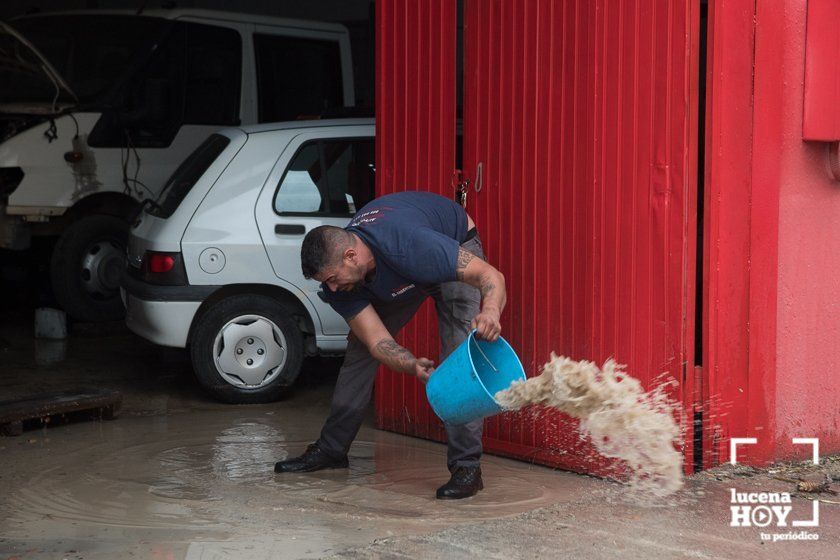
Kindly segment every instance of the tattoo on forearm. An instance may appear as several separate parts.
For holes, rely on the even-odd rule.
[[[456,276],[459,281],[463,281],[465,272],[467,266],[472,260],[476,256],[471,253],[461,248],[459,248],[457,264],[456,269]]]
[[[416,360],[414,355],[408,350],[400,345],[393,339],[383,339],[376,344],[376,348],[383,358],[391,363],[386,365],[396,364],[400,370]]]
[[[491,282],[487,281],[481,283],[480,289],[481,297],[484,298],[494,290],[496,286]]]

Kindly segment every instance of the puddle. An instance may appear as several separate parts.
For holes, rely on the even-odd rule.
[[[293,540],[301,556],[314,556],[391,534],[406,534],[440,529],[460,523],[511,516],[544,505],[575,499],[581,490],[570,490],[575,476],[487,455],[483,461],[485,490],[472,499],[452,502],[435,500],[435,489],[448,480],[444,445],[364,427],[350,454],[350,468],[303,474],[274,474],[273,462],[298,454],[317,437],[324,411],[269,405],[257,407],[237,407],[152,417],[123,417],[113,421],[59,426],[29,437],[6,441],[0,468],[14,475],[0,479],[0,533],[4,538],[29,542],[47,537],[67,542],[84,535],[97,541],[118,532],[117,543],[135,542],[140,534],[154,543],[179,543],[174,557],[181,557],[192,543],[194,551],[211,549],[197,543],[258,541],[270,534],[281,540]]]

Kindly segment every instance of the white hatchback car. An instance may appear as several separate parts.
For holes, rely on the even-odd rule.
[[[306,232],[322,224],[344,226],[358,209],[374,197],[374,123],[372,119],[344,119],[283,123],[226,129],[210,136],[173,172],[156,204],[150,204],[132,226],[128,247],[128,263],[122,279],[122,294],[127,310],[126,323],[131,330],[156,344],[190,348],[193,367],[200,383],[219,400],[240,403],[266,402],[276,399],[297,378],[305,355],[344,353],[348,325],[319,296],[320,284],[302,277],[299,248]]]

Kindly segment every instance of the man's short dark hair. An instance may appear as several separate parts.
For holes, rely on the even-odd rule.
[[[339,261],[346,248],[352,245],[352,234],[339,227],[331,226],[319,226],[308,232],[303,241],[301,248],[301,260],[302,272],[305,278],[309,279],[328,267],[333,265]]]

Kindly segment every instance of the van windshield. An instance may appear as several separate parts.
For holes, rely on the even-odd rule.
[[[160,194],[161,200],[148,211],[151,215],[162,218],[169,218],[177,208],[195,184],[231,141],[228,137],[218,134],[212,134],[190,155],[184,160],[167,181]]]
[[[101,101],[122,75],[137,65],[161,38],[172,22],[159,18],[128,15],[99,15],[82,14],[26,17],[7,22],[28,40],[65,80],[84,105]],[[5,103],[43,101],[51,102],[55,95],[55,88],[45,73],[32,71],[35,56],[22,50],[20,45],[8,34],[0,37],[0,102]],[[70,101],[70,96],[62,90],[60,98]]]

